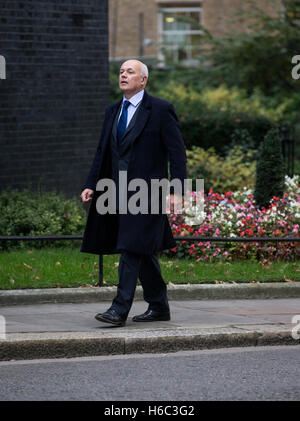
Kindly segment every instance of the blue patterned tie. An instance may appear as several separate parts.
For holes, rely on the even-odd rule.
[[[125,100],[123,106],[122,114],[121,115],[118,123],[117,130],[117,139],[119,144],[125,133],[127,124],[128,108],[131,103],[130,102],[130,101]]]

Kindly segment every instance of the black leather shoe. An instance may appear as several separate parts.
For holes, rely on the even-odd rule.
[[[95,316],[96,320],[103,322],[110,323],[116,326],[125,326],[126,319],[120,315],[114,310],[113,309],[109,309],[104,313],[100,313]]]
[[[136,322],[144,322],[163,321],[169,321],[170,319],[170,313],[168,312],[164,312],[164,313],[152,310],[147,310],[144,314],[138,315],[133,317],[132,320]]]

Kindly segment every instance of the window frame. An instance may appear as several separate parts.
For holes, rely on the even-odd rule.
[[[164,30],[163,27],[164,21],[164,17],[165,13],[188,12],[198,12],[200,17],[199,24],[203,23],[202,22],[202,16],[203,8],[200,4],[200,6],[188,7],[178,7],[174,6],[166,7],[159,8],[158,13],[158,46],[164,46],[163,39],[164,35],[173,35],[177,33],[184,35],[199,35],[203,34],[204,30],[184,30],[178,31]],[[176,53],[177,56],[175,62],[180,63],[180,61],[178,58],[178,53],[179,45],[174,43],[174,46],[168,46],[167,49],[172,52],[173,58]],[[158,53],[158,58],[160,62],[165,63],[165,58],[160,47]],[[192,51],[193,45],[187,45],[185,46],[187,53]],[[187,63],[192,61],[191,57],[187,58],[189,59],[182,61]]]

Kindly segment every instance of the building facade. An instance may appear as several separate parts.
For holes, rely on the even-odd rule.
[[[89,170],[98,141],[105,108],[109,102],[108,35],[108,7],[107,0],[30,0],[22,2],[14,0],[0,0],[0,56],[5,57],[6,71],[6,78],[0,80],[0,186],[2,190],[9,187],[54,190],[63,192],[68,196],[79,196]]]
[[[167,60],[189,64],[193,63],[199,51],[199,39],[202,35],[204,28],[215,36],[225,36],[235,31],[243,31],[246,27],[246,23],[234,22],[236,13],[249,7],[244,0],[204,0],[200,1],[180,0],[109,0],[109,20],[110,54],[110,61],[120,61],[126,58],[135,57],[150,61],[163,62]],[[274,5],[268,0],[254,0],[261,9],[268,13],[274,13]],[[282,7],[281,0],[278,0],[278,7]]]

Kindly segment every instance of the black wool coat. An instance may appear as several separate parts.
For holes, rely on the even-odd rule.
[[[97,212],[96,205],[97,198],[104,192],[96,192],[96,185],[99,179],[106,178],[112,178],[111,151],[110,144],[112,140],[112,133],[113,125],[122,101],[118,101],[107,107],[99,143],[96,152],[90,171],[83,189],[89,188],[95,191],[90,206],[81,249],[82,252],[98,254],[106,254],[119,253],[124,250],[140,254],[149,254],[175,247],[176,243],[173,237],[167,215],[162,213],[158,214],[106,214],[102,215]],[[130,133],[131,143],[131,151],[127,174],[128,183],[135,178],[141,178],[145,180],[150,190],[151,179],[168,178],[168,161],[170,165],[170,179],[179,178],[183,186],[183,181],[186,177],[186,149],[178,125],[178,120],[172,104],[159,98],[152,97],[145,91],[142,101],[136,113],[138,113],[135,123]],[[128,193],[128,199],[136,192]]]

